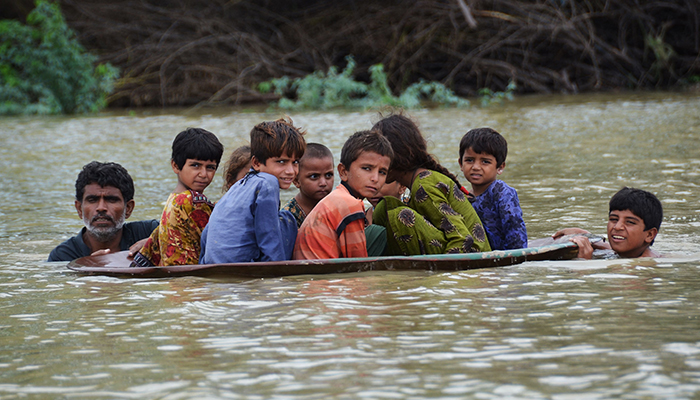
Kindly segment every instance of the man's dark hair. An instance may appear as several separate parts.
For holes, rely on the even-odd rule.
[[[355,133],[348,138],[341,151],[340,162],[349,170],[351,163],[357,160],[362,152],[367,151],[373,152],[383,156],[387,156],[391,161],[394,157],[394,153],[390,142],[378,130],[363,130]]]
[[[644,221],[645,226],[644,230],[648,230],[652,228],[659,230],[663,217],[663,213],[662,204],[655,195],[647,191],[639,189],[625,187],[613,195],[609,203],[609,212],[629,210]]]
[[[111,162],[103,163],[96,161],[92,161],[84,166],[82,170],[79,174],[75,184],[76,192],[76,200],[82,203],[83,199],[85,186],[95,183],[103,187],[110,186],[115,187],[120,190],[125,203],[133,199],[134,193],[134,188],[133,181],[127,170],[119,164]]]
[[[500,167],[505,162],[507,155],[507,142],[503,136],[498,132],[491,128],[486,127],[469,130],[461,139],[459,149],[459,154],[460,164],[465,151],[470,148],[476,153],[485,153],[496,157],[496,167]]]
[[[179,133],[175,138],[172,145],[172,159],[181,170],[188,159],[194,159],[204,161],[215,161],[218,167],[223,153],[224,147],[213,133],[201,128],[189,128]]]

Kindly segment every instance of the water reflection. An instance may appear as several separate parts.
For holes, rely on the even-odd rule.
[[[449,273],[403,272],[294,277],[258,280],[185,278],[140,280],[80,276],[67,272],[63,264],[42,263],[50,249],[81,227],[72,205],[75,178],[82,165],[93,159],[123,163],[135,177],[137,206],[133,219],[155,218],[176,181],[168,169],[169,146],[175,134],[187,126],[201,126],[218,134],[228,151],[243,143],[251,126],[274,115],[217,110],[136,112],[134,117],[115,111],[98,116],[0,119],[2,183],[5,190],[0,193],[0,236],[3,240],[0,274],[0,319],[2,323],[0,397],[5,398],[341,398],[696,398],[700,392],[700,339],[698,328],[700,250],[698,209],[700,167],[698,97],[676,94],[654,94],[524,98],[496,109],[418,111],[414,113],[436,154],[450,168],[457,171],[457,142],[469,128],[491,125],[509,140],[508,166],[502,178],[518,190],[531,238],[544,236],[563,226],[580,225],[604,235],[608,198],[624,184],[657,192],[666,210],[656,249],[675,252],[676,257],[656,260],[607,260],[527,263],[520,266]],[[376,115],[364,113],[308,113],[291,116],[309,130],[308,139],[328,144],[337,159],[345,136],[372,125]],[[207,194],[217,199],[220,173]],[[295,193],[283,192],[284,201]]]

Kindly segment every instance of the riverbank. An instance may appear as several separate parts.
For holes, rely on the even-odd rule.
[[[483,88],[503,92],[510,80],[516,83],[519,93],[574,93],[626,89],[679,87],[700,80],[700,64],[696,56],[700,51],[700,3],[685,1],[650,1],[641,5],[631,0],[607,2],[501,0],[497,1],[419,1],[359,2],[347,0],[335,2],[301,1],[232,2],[220,0],[206,2],[170,1],[166,6],[133,0],[116,3],[106,0],[89,2],[66,0],[61,3],[66,19],[86,48],[121,69],[121,81],[109,101],[112,107],[184,106],[199,104],[241,104],[273,100],[276,95],[258,93],[256,84],[280,76],[299,77],[334,66],[343,68],[346,55],[353,55],[358,64],[357,79],[369,81],[368,66],[381,63],[388,73],[390,87],[397,92],[420,80],[443,82],[460,96],[473,97]]]

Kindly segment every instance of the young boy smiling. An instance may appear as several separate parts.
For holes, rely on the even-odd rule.
[[[304,155],[299,161],[299,172],[293,184],[299,189],[299,193],[285,204],[281,209],[290,211],[297,221],[297,226],[300,227],[306,217],[321,199],[327,196],[333,188],[334,178],[333,157],[331,151],[324,145],[317,143],[308,143]]]
[[[387,139],[375,131],[360,131],[352,135],[345,143],[341,151],[341,159],[337,168],[341,181],[334,191],[320,201],[307,216],[299,230],[294,250],[294,259],[323,259],[361,257],[367,257],[367,240],[365,234],[365,213],[363,199],[371,197],[375,197],[384,184],[393,156],[391,146]]]
[[[167,201],[158,227],[153,232],[141,250],[134,258],[132,265],[142,267],[197,264],[199,259],[201,234],[209,219],[213,206],[202,192],[208,187],[214,177],[223,152],[223,146],[213,133],[199,128],[189,128],[177,135],[173,142],[171,164],[173,172],[177,175],[177,184]]]
[[[624,187],[613,196],[609,203],[609,214],[607,228],[608,243],[600,242],[593,244],[584,236],[576,236],[569,239],[579,246],[578,258],[592,259],[593,249],[612,249],[620,258],[655,257],[661,256],[651,248],[659,231],[663,216],[663,211],[661,203],[656,196],[649,192],[639,189]],[[556,239],[565,235],[590,233],[588,231],[578,228],[567,228],[556,232],[552,237]]]
[[[507,154],[507,142],[501,134],[490,128],[479,128],[468,131],[460,141],[459,156],[458,162],[465,177],[471,184],[475,198],[472,202],[472,206],[479,216],[485,228],[491,249],[496,250],[516,249],[527,247],[527,233],[516,190],[497,178],[503,171]]]
[[[291,120],[280,119],[275,121],[261,123],[255,126],[250,133],[251,143],[251,163],[252,171],[230,188],[219,201],[202,236],[202,251],[199,262],[205,264],[287,260],[291,258],[297,231],[296,221],[290,212],[285,210],[280,211],[280,189],[289,189],[298,172],[298,159],[303,156],[306,146],[302,132],[292,124]]]

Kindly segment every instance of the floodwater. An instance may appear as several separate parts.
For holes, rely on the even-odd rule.
[[[504,134],[510,147],[503,179],[518,190],[530,239],[547,236],[560,228],[576,225],[604,235],[609,196],[625,185],[654,191],[664,204],[664,221],[654,248],[673,257],[660,259],[529,262],[517,266],[447,273],[385,272],[247,280],[186,277],[169,279],[124,279],[74,274],[61,263],[44,263],[50,250],[82,227],[73,206],[74,181],[82,165],[92,160],[120,162],[135,178],[137,207],[130,220],[157,218],[176,179],[169,166],[170,144],[176,133],[189,126],[203,127],[217,134],[229,152],[244,142],[254,123],[277,118],[280,114],[228,109],[112,111],[93,116],[0,118],[0,237],[4,245],[0,253],[0,399],[34,398],[143,399],[445,399],[700,398],[700,111],[700,94],[630,93],[583,96],[524,97],[499,107],[412,111],[439,160],[456,173],[458,140],[468,129],[489,125]],[[308,129],[307,140],[327,144],[337,157],[347,135],[370,126],[378,117],[372,112],[292,113],[293,122]],[[220,172],[206,194],[218,200],[222,181]],[[283,202],[295,193],[282,192]]]

